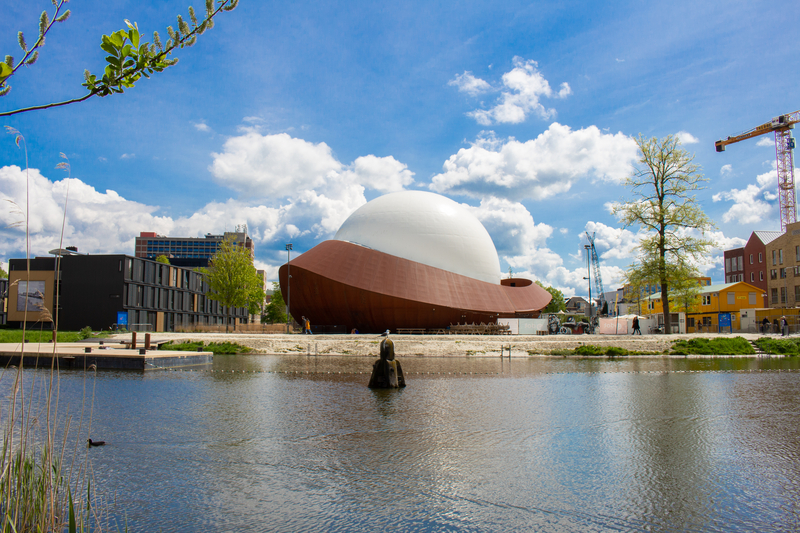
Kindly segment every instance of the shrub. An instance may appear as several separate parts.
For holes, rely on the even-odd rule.
[[[756,345],[766,353],[788,355],[800,355],[800,338],[792,339],[782,339],[762,338],[755,341]]]
[[[679,340],[673,344],[670,354],[673,355],[747,355],[754,354],[755,351],[750,343],[745,339],[741,337],[728,338],[722,337],[709,339],[701,338],[694,338],[686,340]]]
[[[230,355],[247,353],[251,353],[252,349],[237,343],[230,342],[212,343],[205,345],[203,341],[190,341],[178,344],[174,344],[171,340],[170,342],[160,345],[159,350],[166,350],[189,351],[197,351],[201,349],[204,351],[210,351],[217,355]]]

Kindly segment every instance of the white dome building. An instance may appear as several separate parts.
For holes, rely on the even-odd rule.
[[[354,212],[343,224],[336,234],[334,239],[364,246],[381,252],[491,283],[500,284],[500,265],[496,249],[490,236],[478,219],[463,206],[441,195],[422,191],[403,191],[382,196],[369,202]]]
[[[534,317],[550,302],[550,293],[526,279],[501,279],[498,255],[490,236],[479,220],[460,204],[437,194],[420,191],[403,191],[382,196],[369,202],[354,212],[343,224],[332,240],[321,243],[280,268],[279,275],[283,296],[290,304],[293,317],[306,316],[315,326],[336,326],[338,331],[379,332],[401,328],[438,329],[459,323],[492,323],[501,317]],[[291,273],[291,296],[287,283],[290,269]]]

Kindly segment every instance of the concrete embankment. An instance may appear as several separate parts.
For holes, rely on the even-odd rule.
[[[546,355],[556,350],[567,350],[588,344],[605,347],[617,347],[639,352],[665,353],[677,339],[704,338],[741,336],[749,340],[755,340],[763,335],[745,334],[644,335],[640,336],[573,335],[529,336],[434,335],[392,335],[397,356],[500,356],[501,350],[507,357],[510,349],[512,358],[540,354]],[[153,338],[158,340],[220,342],[235,342],[251,348],[254,353],[274,354],[351,355],[377,357],[381,338],[377,335],[309,335],[214,333],[153,333]],[[131,335],[116,335],[117,339],[129,338]]]

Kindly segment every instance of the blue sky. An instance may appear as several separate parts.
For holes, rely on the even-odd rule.
[[[715,249],[700,266],[715,282],[722,282],[722,250],[743,244],[753,230],[780,230],[773,138],[765,136],[730,146],[724,154],[715,153],[714,142],[800,108],[796,95],[800,58],[785,31],[799,20],[800,5],[747,2],[555,2],[281,2],[242,0],[235,11],[223,14],[194,47],[178,51],[179,64],[119,95],[5,118],[0,122],[24,133],[29,153],[32,253],[42,255],[58,245],[66,186],[70,183],[65,243],[90,253],[133,253],[134,239],[142,230],[183,237],[220,233],[246,223],[256,242],[256,263],[275,279],[289,241],[298,254],[331,237],[350,213],[378,195],[402,189],[432,190],[467,205],[490,231],[503,268],[562,289],[567,296],[586,294],[585,232],[595,233],[606,291],[616,288],[638,238],[637,228],[623,228],[610,213],[610,203],[630,197],[622,183],[636,165],[635,136],[679,135],[710,182],[696,198],[717,225]],[[136,23],[148,40],[187,13],[185,1],[72,0],[70,19],[51,30],[38,62],[11,79],[12,91],[0,100],[2,110],[81,96],[84,69],[101,74],[105,55],[99,48],[101,35],[124,27],[124,18]],[[25,205],[24,155],[10,134],[0,137],[0,200],[0,246],[0,263],[24,255],[24,232],[12,225],[21,219],[13,204]],[[5,5],[0,26],[0,52],[21,57],[15,35],[21,29],[33,43],[41,10],[53,11],[49,0],[33,0]],[[70,158],[71,176],[55,168],[62,152]]]

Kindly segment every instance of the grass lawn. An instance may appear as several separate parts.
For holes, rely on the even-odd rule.
[[[59,331],[57,335],[57,339],[59,343],[66,343],[75,342],[91,337],[104,337],[108,335],[104,333],[95,336],[86,330],[81,331]],[[28,329],[26,333],[25,337],[28,342],[41,343],[46,343],[52,341],[52,330],[32,330]],[[22,342],[22,330],[15,328],[0,328],[0,343],[17,343]]]

